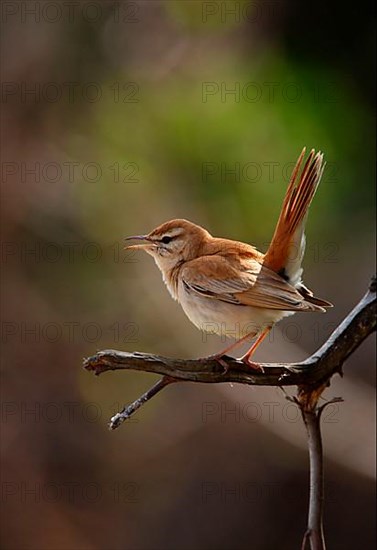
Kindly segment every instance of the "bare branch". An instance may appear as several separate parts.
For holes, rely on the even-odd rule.
[[[320,412],[301,409],[304,422],[307,431],[310,469],[310,480],[308,524],[306,532],[304,536],[302,548],[305,549],[308,540],[312,550],[325,550],[325,545],[323,529],[324,482],[323,459],[323,450],[321,433],[320,428]]]
[[[342,364],[376,328],[376,279],[374,278],[367,293],[331,335],[324,345],[305,361],[293,364],[277,363],[272,364],[260,363],[264,371],[253,371],[243,363],[231,357],[223,356],[220,361],[210,358],[192,360],[175,359],[135,352],[131,353],[113,350],[104,350],[84,360],[84,367],[97,375],[112,370],[130,369],[161,374],[162,378],[138,399],[111,418],[110,429],[115,429],[145,403],[171,383],[186,381],[208,383],[221,383],[228,382],[252,385],[275,386],[297,386],[297,396],[287,398],[295,402],[300,409],[307,430],[310,467],[310,489],[308,523],[302,543],[301,549],[306,550],[309,542],[310,550],[326,550],[323,531],[324,481],[323,468],[323,451],[320,424],[321,415],[325,407],[332,402],[339,402],[342,398],[337,398],[318,407],[318,401],[325,388],[330,384],[331,377],[337,373],[342,375]]]

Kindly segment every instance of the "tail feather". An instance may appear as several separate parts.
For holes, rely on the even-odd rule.
[[[326,311],[327,308],[329,308],[333,307],[333,304],[323,299],[321,299],[313,295],[313,292],[306,287],[306,286],[301,283],[297,289],[300,293],[305,299],[305,301],[309,303],[319,307],[318,309],[322,311]]]
[[[300,283],[302,271],[301,264],[305,248],[305,238],[304,231],[308,210],[320,181],[324,170],[323,153],[311,151],[306,161],[298,180],[298,176],[306,150],[304,147],[295,166],[289,183],[277,225],[270,245],[264,259],[264,264],[282,276],[295,286]]]

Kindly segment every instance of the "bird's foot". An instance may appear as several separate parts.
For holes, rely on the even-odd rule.
[[[211,360],[213,360],[217,361],[219,365],[223,368],[223,374],[227,373],[229,369],[229,366],[226,360],[227,359],[232,359],[232,358],[226,355],[222,354],[214,354],[203,358],[199,358],[198,361],[201,362],[207,362]]]
[[[246,355],[240,358],[239,360],[242,361],[242,362],[253,370],[258,372],[265,373],[265,371],[263,367],[258,363],[256,363],[250,360],[249,356],[246,353]]]

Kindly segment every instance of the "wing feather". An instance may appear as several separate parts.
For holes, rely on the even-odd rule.
[[[297,311],[325,311],[321,306],[307,302],[303,296],[291,285],[276,273],[254,260],[249,260],[247,267],[233,266],[231,262],[222,256],[215,255],[201,257],[186,263],[182,270],[182,278],[184,286],[187,290],[209,298],[241,306],[248,306],[278,310]]]

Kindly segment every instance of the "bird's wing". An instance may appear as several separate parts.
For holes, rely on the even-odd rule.
[[[279,310],[296,311],[325,311],[322,307],[310,303],[292,286],[277,274],[255,260],[249,260],[246,269],[233,265],[226,257],[219,255],[201,256],[185,264],[181,272],[183,284],[187,291],[193,292],[205,297],[238,305]]]

